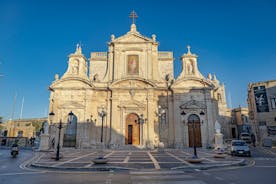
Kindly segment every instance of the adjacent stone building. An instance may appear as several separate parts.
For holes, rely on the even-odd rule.
[[[216,120],[223,122],[229,113],[226,105],[225,88],[217,79],[215,75],[209,74],[206,79],[198,70],[198,56],[192,53],[188,45],[188,51],[181,56],[182,71],[178,77],[174,78],[174,59],[173,52],[158,50],[159,42],[154,34],[149,38],[144,36],[137,31],[136,25],[132,24],[130,30],[124,35],[116,38],[113,34],[108,44],[108,52],[91,52],[89,60],[83,55],[81,47],[78,45],[75,52],[69,55],[67,71],[60,77],[56,74],[55,79],[49,88],[50,92],[50,98],[49,111],[55,114],[50,130],[51,136],[58,137],[58,130],[53,124],[60,122],[65,123],[61,131],[61,145],[74,147],[89,148],[97,146],[101,140],[101,135],[105,145],[111,148],[118,148],[129,146],[154,148],[161,144],[167,147],[181,148],[187,146],[193,146],[193,124],[195,124],[196,145],[205,147],[214,145],[214,124]],[[74,119],[68,122],[68,115],[72,111]]]
[[[0,136],[9,137],[26,137],[28,138],[35,137],[37,133],[36,127],[33,125],[36,124],[41,126],[43,122],[47,121],[47,118],[33,118],[31,119],[20,119],[10,120],[5,122],[1,124],[4,128],[3,127],[3,132]]]
[[[272,80],[268,81],[251,83],[248,86],[248,106],[251,125],[253,131],[257,136],[257,140],[261,142],[261,144],[264,139],[272,139],[275,143],[276,145],[276,80]]]
[[[243,132],[249,133],[250,135],[251,131],[251,128],[249,120],[248,109],[249,108],[239,107],[237,108],[232,109],[232,114],[231,129],[230,127],[231,131],[232,138],[240,138],[240,134]]]

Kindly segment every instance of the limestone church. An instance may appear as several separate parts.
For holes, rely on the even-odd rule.
[[[157,50],[159,45],[155,34],[149,38],[139,33],[133,22],[129,31],[121,37],[111,36],[108,46],[107,52],[92,52],[88,60],[82,53],[82,48],[78,45],[75,52],[69,55],[67,71],[60,77],[56,74],[55,79],[49,87],[50,97],[49,112],[53,112],[55,116],[50,124],[50,136],[57,141],[58,129],[53,126],[61,121],[63,125],[60,139],[63,147],[94,148],[102,142],[109,148],[120,148],[132,146],[140,148],[152,148],[157,147],[161,144],[166,147],[179,148],[192,146],[195,144],[199,147],[212,146],[214,141],[214,127],[215,121],[220,119],[227,110],[224,85],[219,83],[215,75],[209,74],[206,79],[198,69],[197,55],[192,53],[189,45],[187,52],[181,56],[182,66],[182,73],[174,78],[174,59],[173,52]],[[71,111],[75,117],[69,121],[68,116]]]

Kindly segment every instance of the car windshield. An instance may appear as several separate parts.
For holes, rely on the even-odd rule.
[[[243,146],[247,144],[244,142],[233,142],[232,145],[235,146]]]

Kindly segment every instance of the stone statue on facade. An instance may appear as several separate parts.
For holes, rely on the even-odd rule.
[[[221,132],[221,127],[220,123],[216,120],[215,125],[215,133],[216,131],[215,136],[215,150],[220,152],[221,153],[225,152],[224,151],[223,144],[223,134]]]
[[[49,132],[49,125],[47,121],[45,121],[42,126],[42,129],[40,137],[40,143],[39,150],[48,150],[49,148],[49,137],[50,139]]]
[[[43,124],[43,133],[45,134],[49,134],[49,126],[47,121],[46,120]]]

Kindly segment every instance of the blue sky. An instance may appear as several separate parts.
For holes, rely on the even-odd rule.
[[[215,74],[220,81],[225,83],[227,96],[231,93],[232,107],[247,106],[247,87],[249,82],[255,82],[276,79],[276,1],[261,0],[257,1],[238,0],[224,1],[217,0],[199,1],[161,0],[157,1],[147,0],[86,1],[82,0],[74,1],[56,1],[0,0],[0,74],[5,76],[0,78],[0,115],[7,119],[11,118],[15,94],[17,96],[14,108],[14,119],[19,118],[22,99],[24,95],[23,118],[44,117],[48,112],[49,93],[48,88],[57,72],[61,76],[67,68],[67,56],[74,51],[77,43],[81,42],[84,54],[88,59],[90,51],[107,51],[107,43],[110,39],[110,35],[120,36],[128,32],[131,22],[128,16],[133,9],[138,13],[137,28],[140,33],[149,37],[156,33],[160,51],[173,51],[175,59],[175,76],[179,74],[181,70],[180,56],[186,51],[186,46],[191,44],[191,50],[199,56],[198,61],[199,69],[205,77],[209,73]]]

